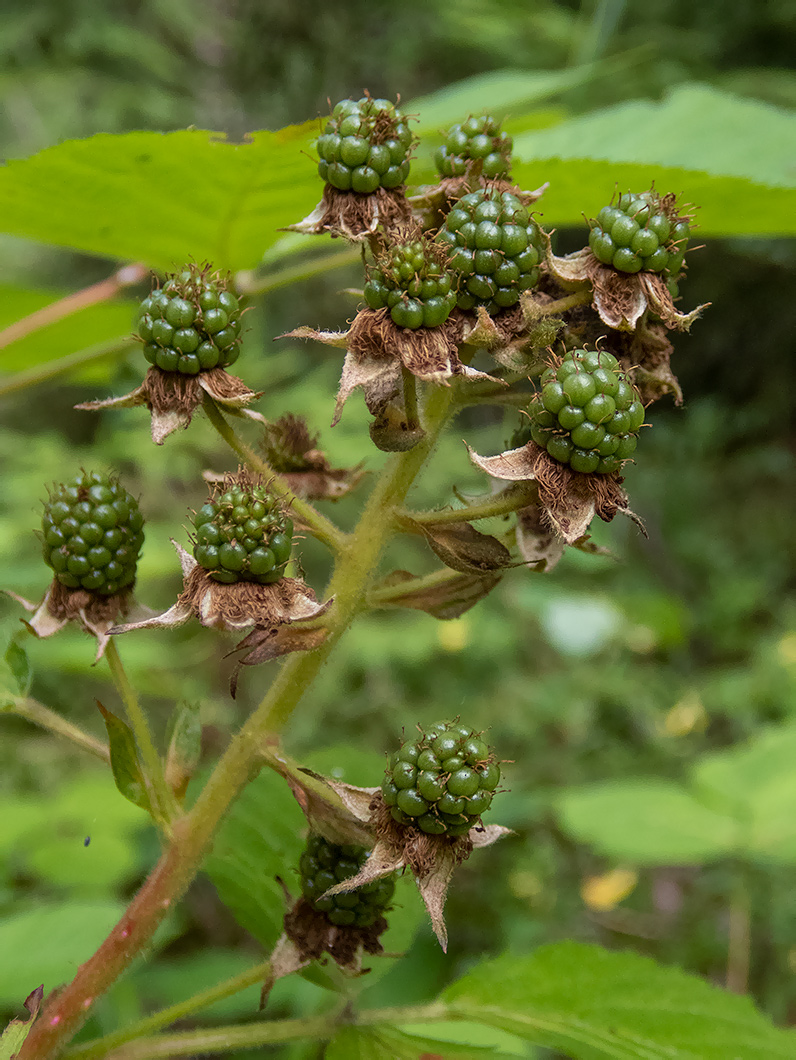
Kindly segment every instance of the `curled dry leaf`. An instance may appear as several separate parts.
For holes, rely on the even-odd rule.
[[[61,584],[56,578],[51,583],[43,599],[37,604],[9,590],[1,590],[8,596],[24,607],[33,616],[28,620],[22,620],[27,628],[36,636],[43,639],[57,633],[70,621],[76,622],[88,633],[97,639],[96,663],[104,654],[113,625],[120,617],[138,621],[145,621],[155,614],[152,610],[137,603],[132,596],[132,585],[113,595],[99,595],[83,589],[72,589]]]
[[[647,310],[658,316],[665,326],[670,329],[687,330],[707,305],[702,305],[687,314],[680,313],[675,306],[662,274],[643,270],[634,274],[621,272],[600,262],[588,247],[564,257],[558,257],[552,253],[548,239],[547,265],[552,275],[565,289],[590,284],[593,292],[593,305],[603,322],[610,328],[621,331],[633,331]]]
[[[250,390],[240,379],[219,368],[204,370],[193,376],[177,372],[165,372],[154,366],[150,366],[143,383],[128,394],[121,397],[81,403],[74,408],[84,410],[95,410],[132,407],[145,405],[151,412],[151,429],[153,441],[159,445],[175,430],[188,428],[204,392],[229,411],[238,411],[262,394]]]
[[[380,228],[387,231],[410,221],[411,211],[402,188],[392,189],[379,188],[371,194],[362,194],[351,191],[342,191],[326,183],[321,200],[308,216],[283,230],[312,234],[328,233],[333,237],[341,236],[352,242],[366,242]]]
[[[372,606],[381,608],[400,607],[421,610],[440,620],[449,620],[459,617],[481,600],[500,582],[501,575],[494,572],[482,575],[460,574],[448,577],[434,584],[427,584],[425,579],[419,579],[406,571],[394,571],[377,586],[376,590],[391,590],[388,594],[383,592],[372,598]]]
[[[432,550],[445,565],[460,573],[483,575],[512,565],[511,553],[497,538],[477,531],[469,522],[432,524],[424,522],[420,523],[405,515],[400,521],[409,529],[424,536]]]

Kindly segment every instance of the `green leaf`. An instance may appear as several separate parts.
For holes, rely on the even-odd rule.
[[[41,1004],[44,989],[40,985],[26,998],[24,1005],[28,1010],[30,1018],[26,1020],[13,1019],[0,1036],[0,1060],[12,1060],[25,1040],[38,1014]]]
[[[445,1060],[485,1060],[490,1057],[500,1060],[510,1054],[495,1051],[492,1046],[481,1047],[430,1037],[418,1037],[412,1034],[405,1034],[393,1027],[366,1028],[346,1027],[330,1041],[324,1054],[324,1060],[416,1060],[423,1056],[441,1057],[443,1048]]]
[[[267,948],[271,948],[281,932],[286,905],[282,888],[276,880],[278,875],[294,893],[298,892],[298,860],[304,845],[305,819],[285,782],[273,772],[265,770],[249,784],[235,803],[218,832],[212,852],[205,862],[204,870],[216,887],[220,897],[239,923]]]
[[[18,694],[25,697],[30,690],[32,679],[32,671],[30,662],[26,651],[16,639],[11,639],[5,653],[5,660],[16,683]]]
[[[301,219],[320,197],[321,187],[314,164],[305,156],[318,132],[317,121],[280,130],[252,133],[245,143],[229,143],[221,135],[195,129],[168,133],[136,132],[120,135],[101,134],[84,140],[69,140],[25,160],[10,161],[0,172],[0,215],[6,233],[116,258],[134,260],[164,270],[173,270],[189,260],[213,262],[217,267],[235,270],[256,267],[264,251],[279,239],[278,229]]]
[[[183,796],[189,782],[196,770],[200,759],[202,730],[199,704],[186,702],[177,706],[171,720],[171,733],[166,760],[165,771],[166,782],[179,798]]]
[[[609,201],[617,184],[621,189],[644,190],[654,181],[660,192],[674,191],[698,206],[698,235],[796,234],[796,183],[790,146],[796,139],[796,116],[790,111],[723,93],[704,85],[690,84],[677,87],[660,103],[637,101],[622,104],[566,121],[551,129],[516,137],[514,177],[523,187],[534,187],[547,180],[551,183],[539,205],[546,227],[583,224],[583,215],[593,216]]]
[[[665,967],[636,954],[611,952],[591,945],[566,942],[540,948],[529,957],[503,957],[480,964],[443,992],[441,1000],[465,1018],[501,1028],[534,1043],[556,1049],[575,1060],[595,1060],[608,1057],[619,1060],[727,1060],[730,1056],[749,1060],[785,1060],[796,1055],[796,1034],[775,1028],[745,996],[733,995],[674,968]]]
[[[140,762],[133,732],[127,723],[113,714],[97,700],[97,705],[104,719],[110,743],[111,766],[116,785],[121,794],[132,803],[148,811],[151,807],[145,779]]]
[[[702,863],[733,851],[737,840],[737,824],[732,818],[708,808],[677,784],[669,781],[652,778],[645,780],[614,781],[566,791],[555,802],[566,831],[580,841],[591,844],[608,856],[635,864]]]
[[[13,1005],[24,991],[32,991],[43,982],[47,993],[72,979],[81,964],[95,951],[125,910],[123,903],[108,900],[89,902],[66,902],[42,904],[16,915],[0,919],[0,954],[13,954],[13,960],[0,960],[0,1004]]]

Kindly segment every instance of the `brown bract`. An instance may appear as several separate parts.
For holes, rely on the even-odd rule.
[[[306,338],[347,349],[335,409],[333,424],[338,422],[345,402],[355,389],[362,387],[369,412],[376,416],[382,413],[388,405],[402,394],[402,372],[404,368],[417,378],[443,385],[456,376],[495,381],[493,377],[464,365],[458,355],[458,344],[461,338],[462,324],[460,315],[454,313],[444,324],[433,328],[407,329],[394,324],[387,309],[374,310],[367,308],[359,312],[347,332],[323,332],[307,327],[301,327],[280,337]]]
[[[85,631],[97,639],[96,662],[103,656],[111,631],[117,619],[130,617],[135,621],[145,621],[154,614],[152,610],[136,603],[132,594],[132,586],[112,595],[101,595],[82,589],[67,588],[54,578],[41,602],[36,604],[9,590],[2,590],[5,594],[19,603],[32,615],[30,620],[22,620],[27,628],[39,638],[46,638],[58,632],[70,621],[79,623]]]
[[[289,226],[284,230],[310,234],[328,233],[334,237],[341,236],[353,242],[367,241],[380,228],[387,231],[409,221],[411,214],[403,187],[394,189],[379,188],[369,195],[337,189],[326,183],[321,200],[311,213],[301,221]]]
[[[237,411],[262,394],[250,390],[240,379],[219,368],[204,370],[193,376],[178,372],[165,372],[155,366],[150,366],[143,383],[129,394],[120,397],[81,403],[74,407],[83,410],[97,410],[109,408],[123,408],[144,405],[151,411],[151,428],[153,441],[160,445],[174,430],[187,428],[197,407],[201,404],[203,392],[207,394],[222,406],[231,411]]]
[[[325,630],[287,630],[292,624],[319,618],[332,605],[332,598],[321,605],[313,592],[301,579],[285,577],[272,584],[241,582],[228,585],[217,582],[176,542],[172,541],[179,555],[184,578],[184,588],[174,605],[165,612],[142,620],[115,625],[108,632],[113,635],[149,628],[170,628],[184,624],[190,617],[196,617],[207,627],[228,631],[235,631],[254,626],[255,630],[233,649],[247,653],[238,663],[252,665],[296,650],[309,650],[318,646],[325,636]]]
[[[573,544],[583,538],[595,514],[608,523],[618,513],[628,515],[643,531],[643,526],[637,516],[627,507],[628,499],[621,487],[621,479],[613,475],[580,473],[553,459],[532,440],[525,445],[492,457],[481,457],[468,446],[469,457],[475,465],[494,478],[511,481],[536,481],[539,491],[539,503],[550,526],[566,544]]]
[[[677,310],[662,274],[642,270],[635,274],[622,272],[601,263],[588,247],[562,258],[552,254],[548,238],[547,263],[551,273],[567,289],[587,283],[592,286],[594,307],[603,322],[610,328],[621,331],[633,331],[647,310],[658,316],[666,327],[686,331],[707,305],[699,306],[688,314],[681,313]]]

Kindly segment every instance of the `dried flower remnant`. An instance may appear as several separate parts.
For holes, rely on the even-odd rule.
[[[137,338],[142,342],[144,355],[150,365],[143,383],[127,395],[79,404],[75,408],[88,410],[145,406],[151,411],[152,438],[158,445],[177,429],[187,427],[205,394],[229,411],[238,412],[260,395],[252,391],[238,378],[227,373],[226,368],[237,360],[240,350],[241,310],[237,297],[231,292],[229,276],[211,270],[209,265],[199,266],[192,264],[182,271],[171,275],[142,302],[139,311]]]
[[[319,435],[311,433],[305,419],[288,412],[276,421],[264,424],[260,445],[268,465],[283,478],[296,496],[309,500],[337,500],[352,490],[363,477],[362,465],[352,468],[333,468],[325,454],[319,446]]]

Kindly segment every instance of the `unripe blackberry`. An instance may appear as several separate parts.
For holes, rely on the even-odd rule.
[[[458,277],[457,305],[467,311],[483,305],[491,315],[518,303],[522,291],[530,289],[538,282],[544,249],[541,231],[520,199],[510,192],[487,187],[465,195],[455,203],[437,237],[450,253],[450,267]]]
[[[465,122],[452,126],[445,135],[445,143],[435,151],[435,164],[442,177],[453,177],[465,175],[470,164],[477,160],[482,160],[481,176],[488,179],[506,179],[510,170],[513,141],[509,136],[501,133],[500,123],[487,114],[479,117],[470,117]]]
[[[440,722],[414,739],[406,741],[396,753],[391,756],[382,787],[384,801],[399,824],[412,825],[429,834],[459,836],[467,833],[489,807],[500,778],[500,769],[490,749],[476,732],[455,722]]]
[[[599,261],[627,273],[636,273],[642,270],[663,273],[676,280],[681,271],[690,231],[689,217],[678,215],[675,196],[668,195],[661,198],[654,191],[641,194],[626,193],[621,195],[616,203],[603,207],[591,224],[589,243],[592,252]]]
[[[402,112],[388,100],[364,97],[357,101],[346,99],[336,104],[322,134],[316,142],[319,158],[318,169],[321,179],[339,190],[370,194],[379,188],[394,189],[405,183],[410,169],[410,153],[414,139]]]
[[[144,343],[144,355],[149,363],[164,371],[195,375],[204,370],[227,367],[237,360],[240,350],[241,310],[237,297],[228,290],[228,279],[223,275],[192,264],[181,272],[170,275],[162,287],[155,290],[141,303],[136,331]]]
[[[69,483],[55,485],[42,512],[43,559],[55,572],[56,579],[67,588],[85,590],[107,597],[131,585],[135,579],[137,562],[144,538],[142,517],[137,502],[121,485],[116,478],[105,473],[83,471]]]
[[[445,253],[439,245],[421,237],[399,243],[389,248],[370,272],[364,291],[366,302],[371,309],[389,308],[392,320],[398,326],[415,329],[421,327],[435,327],[445,322],[456,303],[456,295],[453,289],[453,276],[447,267]]]
[[[293,523],[285,514],[278,501],[265,486],[248,483],[232,485],[212,497],[193,517],[196,534],[193,553],[197,563],[208,571],[214,580],[228,584],[244,581],[266,584],[277,582],[282,578],[292,550]]]
[[[330,888],[356,874],[368,858],[368,851],[358,846],[338,846],[315,834],[311,834],[300,860],[301,887],[303,896],[315,910],[323,913],[333,925],[363,928],[373,925],[389,907],[395,888],[394,877],[383,877],[363,885],[355,890],[325,898],[321,897]]]
[[[615,357],[608,352],[580,349],[567,352],[560,364],[548,368],[541,377],[542,388],[529,407],[532,439],[556,460],[579,472],[608,474],[617,472],[635,450],[639,431],[644,421],[644,409],[639,392],[620,368]]]

